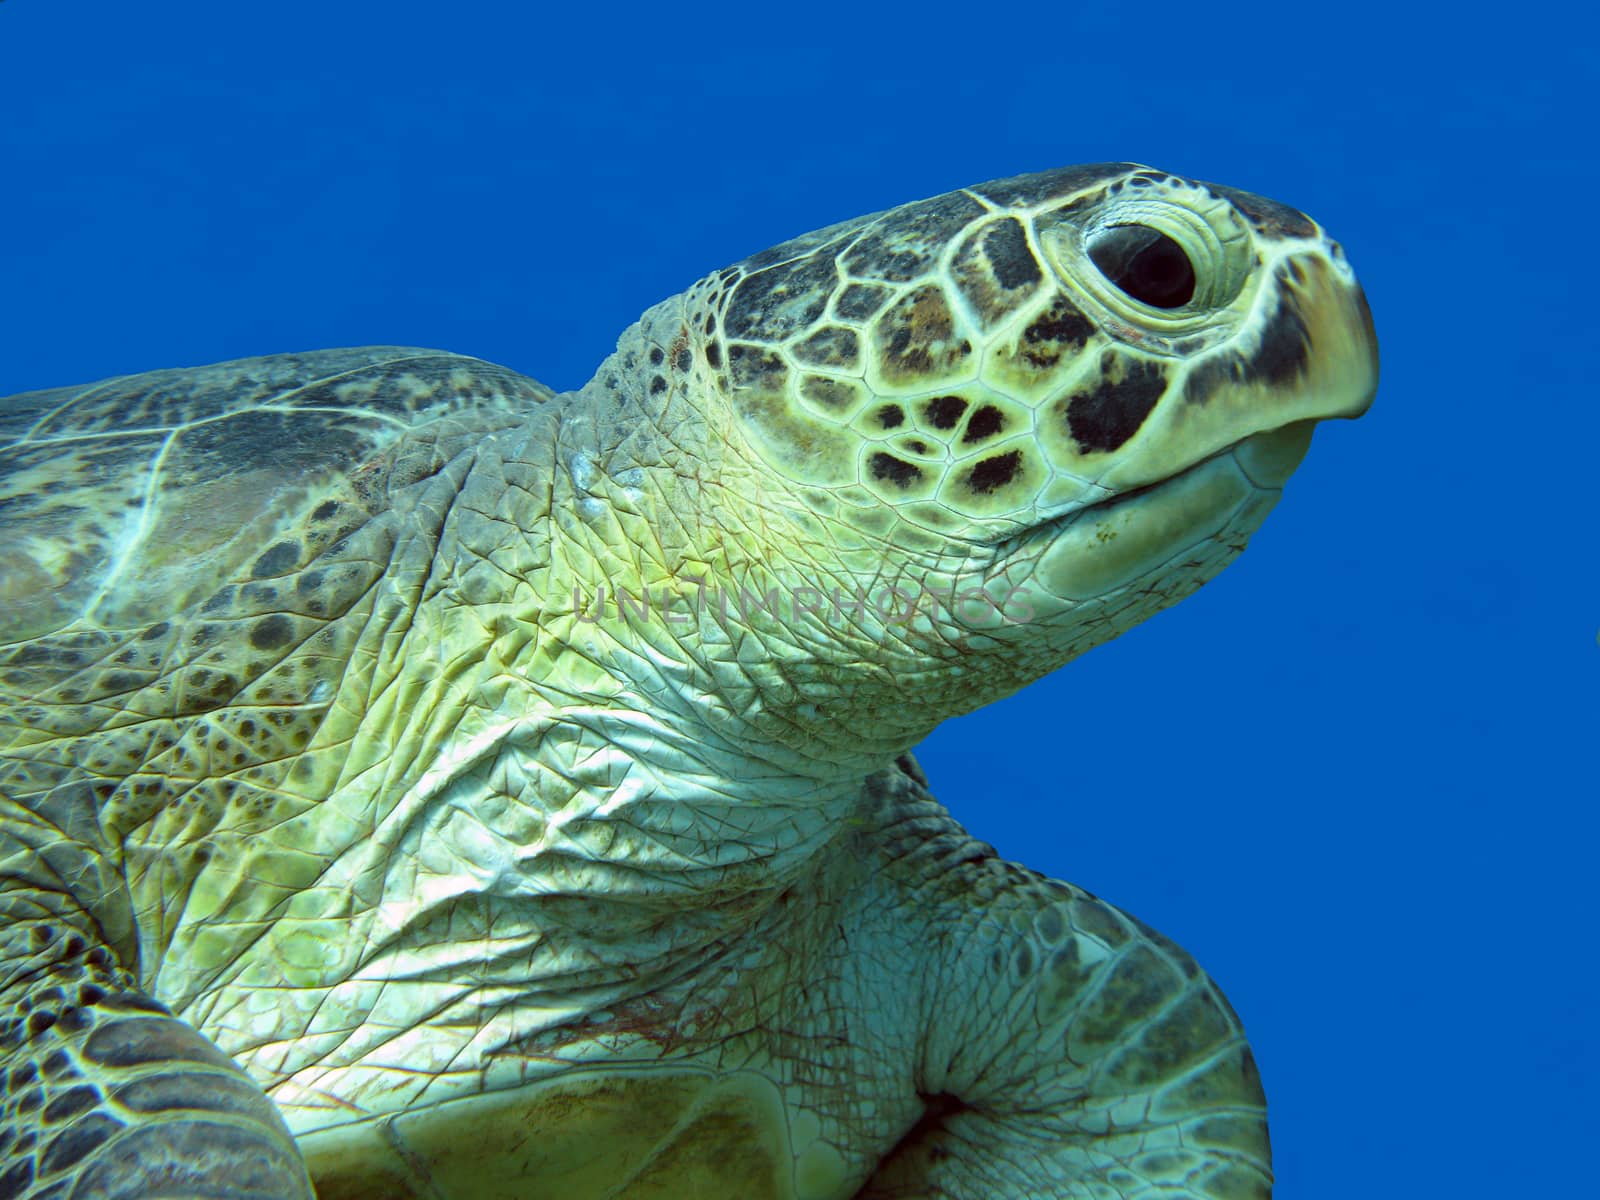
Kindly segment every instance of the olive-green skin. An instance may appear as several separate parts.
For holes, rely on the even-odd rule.
[[[497,1197],[1235,1197],[1268,1195],[1271,1179],[1262,1092],[1239,1023],[1214,985],[1177,946],[1089,894],[997,859],[934,803],[908,751],[937,724],[1015,690],[1195,590],[1243,549],[1324,418],[1360,415],[1376,390],[1376,348],[1366,304],[1338,247],[1294,209],[1125,163],[1000,180],[829,228],[719,271],[645,313],[583,390],[560,395],[505,368],[442,352],[384,347],[273,356],[17,396],[0,403],[0,1197],[294,1197]],[[1138,247],[1171,244],[1194,278],[1177,304],[1147,282]],[[1070,768],[1038,782],[1073,802]]]

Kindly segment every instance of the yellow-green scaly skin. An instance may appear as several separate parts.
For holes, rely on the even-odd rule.
[[[1266,1196],[1271,1184],[1261,1090],[1235,1016],[1184,952],[1092,896],[996,859],[933,803],[906,752],[942,720],[1007,694],[1195,590],[1243,548],[1324,417],[1359,415],[1377,384],[1371,318],[1339,250],[1301,214],[1257,198],[1119,163],[1002,180],[830,228],[718,272],[643,315],[585,389],[559,396],[505,369],[437,352],[375,348],[245,361],[18,397],[0,407],[12,540],[0,550],[0,1071],[0,1194],[154,1196],[162,1185],[231,1197],[306,1196],[306,1164],[321,1197],[511,1197]],[[1194,268],[1193,298],[1156,308],[1102,271],[1106,241],[1128,225],[1165,234]]]

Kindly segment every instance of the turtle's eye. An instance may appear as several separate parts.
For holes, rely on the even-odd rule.
[[[1089,240],[1088,253],[1093,262],[1109,281],[1135,300],[1163,309],[1177,308],[1189,302],[1195,293],[1196,281],[1194,269],[1183,249],[1174,239],[1147,226],[1129,224],[1108,226],[1096,232]]]

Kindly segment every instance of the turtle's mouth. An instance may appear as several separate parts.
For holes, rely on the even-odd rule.
[[[1309,449],[1315,421],[1305,420],[1248,436],[1160,480],[1107,497],[1049,520],[1020,535],[1008,552],[1024,562],[1032,559],[1034,584],[1063,600],[1076,601],[1102,596],[1140,578],[1160,575],[1164,566],[1224,534],[1237,535],[1240,545],[1276,502],[1282,487]]]

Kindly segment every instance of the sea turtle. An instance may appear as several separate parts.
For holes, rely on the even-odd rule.
[[[1361,414],[1377,384],[1371,316],[1340,249],[1300,212],[1247,194],[1124,163],[995,181],[822,229],[717,272],[645,313],[582,390],[560,395],[508,369],[440,351],[375,347],[272,356],[19,395],[0,405],[0,1080],[0,1197],[305,1198],[380,1198],[1265,1196],[1271,1183],[1262,1091],[1236,1016],[1184,951],[1091,894],[999,859],[932,800],[909,750],[942,720],[1003,696],[1197,589],[1241,550],[1307,447],[1315,420]]]

